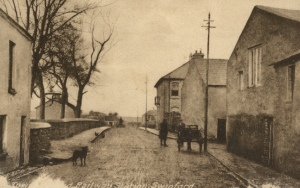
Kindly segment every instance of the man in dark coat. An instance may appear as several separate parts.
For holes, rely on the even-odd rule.
[[[159,137],[161,142],[161,146],[163,145],[162,142],[163,140],[164,142],[164,146],[167,147],[166,142],[168,132],[167,119],[164,119],[162,123],[160,124],[160,128]]]

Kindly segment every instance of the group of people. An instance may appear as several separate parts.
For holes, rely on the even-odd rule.
[[[163,146],[167,147],[167,146],[166,142],[168,133],[168,125],[166,117],[160,125],[160,130],[159,135],[161,146]],[[181,119],[178,127],[178,130],[180,130],[185,127],[185,125]]]

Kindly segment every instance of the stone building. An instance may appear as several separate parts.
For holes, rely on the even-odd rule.
[[[163,118],[171,115],[175,112],[178,113],[183,122],[188,125],[197,125],[202,129],[204,126],[204,119],[206,74],[206,67],[207,59],[204,58],[204,54],[197,52],[190,56],[190,60],[170,73],[159,79],[155,86],[157,90],[157,95],[155,101],[158,111],[157,116],[158,122],[162,122]],[[226,67],[227,60],[217,59],[210,59],[209,74],[209,100],[208,123],[208,130],[209,136],[217,138],[218,136],[218,123],[221,133],[218,138],[224,140],[225,136],[226,118]]]
[[[300,140],[299,111],[300,98],[296,94],[300,87],[299,83],[300,79],[299,75],[299,54],[300,44],[298,40],[300,36],[300,11],[274,8],[262,6],[255,6],[246,25],[241,34],[228,62],[227,73],[227,150],[272,167],[278,170],[289,174],[295,177],[300,178],[299,166],[300,168],[299,157],[300,151],[297,147]]]
[[[17,167],[28,163],[29,159],[29,148],[30,126],[30,106],[31,92],[30,88],[31,84],[31,65],[32,61],[31,53],[32,37],[19,25],[10,17],[5,12],[0,9],[0,70],[0,79],[1,83],[0,88],[0,99],[1,103],[0,108],[0,174],[10,171]]]

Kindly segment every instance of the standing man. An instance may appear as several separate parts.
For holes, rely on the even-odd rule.
[[[164,146],[167,147],[166,142],[168,132],[167,119],[164,119],[162,123],[160,125],[161,129],[160,127],[159,138],[160,138],[161,146],[163,145],[162,142],[163,140],[164,142]]]
[[[122,117],[120,117],[119,122],[119,127],[122,127],[123,126],[123,122]]]

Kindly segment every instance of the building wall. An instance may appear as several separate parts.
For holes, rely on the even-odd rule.
[[[190,67],[183,84],[182,91],[182,112],[181,117],[183,121],[186,125],[198,125],[200,129],[201,128],[204,128],[205,114],[204,115],[205,109],[205,84],[201,76],[198,71],[196,66],[194,62],[190,64]]]
[[[192,62],[186,77],[183,83],[182,90],[182,112],[181,116],[183,121],[186,125],[198,125],[200,129],[204,129],[205,117],[205,83],[201,76],[201,72],[199,72],[196,66],[195,62]],[[217,138],[217,129],[218,119],[226,119],[226,86],[217,86],[215,87],[209,87],[208,92],[208,130],[207,128],[208,137],[212,137]]]
[[[55,102],[52,104],[47,102],[46,104],[45,113],[45,119],[60,119],[61,115],[61,104],[57,102]],[[75,118],[74,111],[70,107],[66,105],[65,110],[65,118]],[[40,115],[40,106],[36,107],[36,118],[39,119]]]
[[[300,28],[299,23],[291,20],[284,19],[263,11],[259,9],[255,8],[244,29],[239,39],[229,60],[227,70],[227,146],[228,150],[246,156],[251,153],[253,159],[259,162],[263,162],[263,157],[261,151],[253,153],[253,148],[258,148],[262,147],[263,135],[259,135],[257,131],[264,125],[264,121],[270,122],[279,120],[274,115],[275,103],[278,99],[276,94],[277,92],[275,70],[268,65],[273,63],[300,48],[300,44],[298,41],[300,34],[299,30]],[[257,45],[261,45],[262,53],[262,64],[261,71],[262,79],[261,86],[253,87],[248,87],[248,49]],[[244,90],[238,90],[238,71],[243,71],[244,75]],[[245,135],[252,135],[254,139],[249,141]],[[275,143],[274,149],[276,155],[278,155],[278,149]],[[274,129],[274,136],[279,133],[280,129]],[[251,145],[243,144],[243,141],[251,143]],[[286,136],[282,135],[282,139],[286,139]]]
[[[158,130],[160,128],[159,126],[162,121],[163,121],[164,115],[166,113],[168,113],[174,111],[181,113],[181,90],[183,82],[183,80],[177,79],[173,79],[171,78],[170,82],[169,79],[165,80],[163,80],[157,88],[157,96],[160,97],[160,105],[157,106],[157,126]],[[171,84],[175,82],[178,82],[179,84],[179,91],[178,96],[172,96],[170,97],[172,86]]]
[[[276,68],[278,93],[277,100],[275,104],[275,113],[276,121],[274,121],[274,152],[273,150],[274,156],[274,167],[282,171],[291,175],[296,178],[300,178],[300,174],[299,170],[300,166],[299,159],[300,153],[299,149],[300,137],[300,110],[299,106],[300,102],[300,95],[297,94],[300,92],[300,61],[295,63],[295,77],[294,96],[292,101],[287,99],[287,90],[288,66],[280,66]]]
[[[208,91],[208,126],[207,130],[208,138],[217,138],[218,124],[218,119],[226,119],[226,86],[209,86]]]
[[[178,96],[170,96],[170,112],[177,112],[181,113],[182,109],[181,111],[181,94],[182,96],[181,89],[183,84],[183,80],[171,80],[170,83],[170,92],[169,90],[170,94],[172,90],[172,84],[177,83],[179,85],[178,90]]]
[[[25,115],[24,128],[25,140],[24,163],[27,164],[29,160],[29,146],[30,128],[29,124],[30,114],[30,101],[31,63],[31,41],[22,34],[11,24],[7,22],[7,20],[2,17],[2,13],[0,13],[0,65],[0,99],[1,103],[0,108],[0,115],[5,115],[3,149],[9,155],[4,159],[0,159],[0,174],[11,170],[19,166],[20,150],[21,117]],[[14,95],[8,93],[9,63],[9,41],[15,42],[13,64],[12,70],[13,70],[12,78],[13,82],[12,83],[13,87],[17,93]]]
[[[167,84],[168,82],[164,80],[165,81],[162,81],[156,89],[157,94],[155,95],[159,97],[160,97],[160,104],[156,106],[157,110],[157,123],[156,128],[160,129],[160,123],[163,121],[164,117],[164,113],[169,111],[168,104],[169,104],[169,100],[167,100],[167,97],[169,94],[168,90],[164,88],[169,87],[169,84]]]

